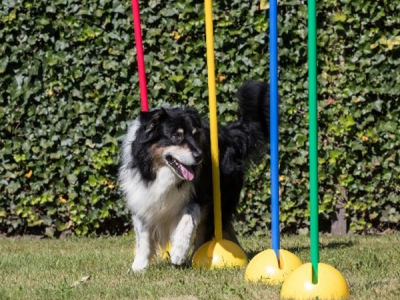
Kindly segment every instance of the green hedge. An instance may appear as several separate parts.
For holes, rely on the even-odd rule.
[[[130,229],[130,221],[116,182],[120,142],[129,122],[140,110],[130,1],[106,0],[57,0],[53,1],[33,0],[23,1],[5,0],[0,10],[0,231],[10,234],[23,233],[43,233],[50,236],[63,234],[120,233]],[[318,2],[318,64],[319,68],[320,214],[322,229],[327,230],[337,207],[344,204],[351,232],[366,232],[398,227],[400,219],[400,100],[400,3],[396,1],[340,1],[327,0]],[[151,108],[162,105],[189,105],[195,107],[207,117],[207,77],[205,61],[204,11],[202,1],[187,0],[171,1],[150,0],[141,2],[145,55]],[[285,232],[307,231],[308,223],[307,80],[307,26],[305,1],[282,1],[279,7],[280,122],[281,222]],[[215,48],[220,120],[225,123],[235,117],[236,104],[231,96],[244,79],[268,80],[267,22],[266,11],[260,11],[258,1],[214,1]],[[250,171],[236,225],[241,233],[265,233],[269,224],[269,165],[265,163]]]

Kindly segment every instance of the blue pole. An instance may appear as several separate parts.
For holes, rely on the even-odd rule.
[[[279,263],[280,235],[279,202],[279,176],[278,143],[278,57],[277,52],[278,48],[277,41],[277,0],[269,0],[269,17],[270,23],[269,27],[270,53],[270,152],[271,174],[271,228],[272,248],[275,252]]]

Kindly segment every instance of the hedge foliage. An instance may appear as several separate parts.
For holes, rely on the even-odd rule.
[[[0,231],[10,234],[32,232],[53,236],[72,232],[78,235],[97,233],[120,233],[129,229],[129,218],[116,183],[120,141],[129,121],[136,116],[140,108],[130,1],[108,0],[27,0],[3,0],[0,9]],[[345,206],[351,232],[365,232],[374,229],[398,228],[400,217],[400,66],[400,2],[387,0],[370,1],[362,0],[318,1],[319,132],[320,210],[321,225],[329,224],[337,207]],[[206,69],[203,1],[193,0],[160,1],[150,0],[140,2],[150,103],[151,107],[161,106],[188,105],[196,107],[202,115],[207,116],[207,76]],[[306,231],[308,224],[307,32],[306,1],[279,1],[280,129],[281,215],[282,231]],[[235,118],[236,103],[231,97],[242,81],[250,78],[268,81],[267,12],[259,9],[259,1],[222,0],[214,2],[215,49],[220,120],[226,122]],[[250,171],[237,221],[238,229],[243,233],[266,233],[269,223],[269,165],[265,163]]]

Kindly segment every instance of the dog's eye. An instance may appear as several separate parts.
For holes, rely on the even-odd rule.
[[[184,135],[183,130],[180,130],[176,131],[176,132],[172,134],[171,138],[175,141],[180,141],[182,140]]]

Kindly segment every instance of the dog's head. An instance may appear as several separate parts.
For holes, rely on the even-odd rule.
[[[142,112],[139,118],[140,124],[132,150],[134,155],[142,157],[136,157],[136,160],[141,159],[144,164],[147,159],[147,167],[149,172],[153,174],[153,179],[157,172],[161,167],[168,166],[177,177],[181,180],[192,181],[198,173],[203,159],[206,135],[205,131],[202,127],[201,119],[197,112],[193,109],[169,108],[171,109],[159,109],[148,112]]]

